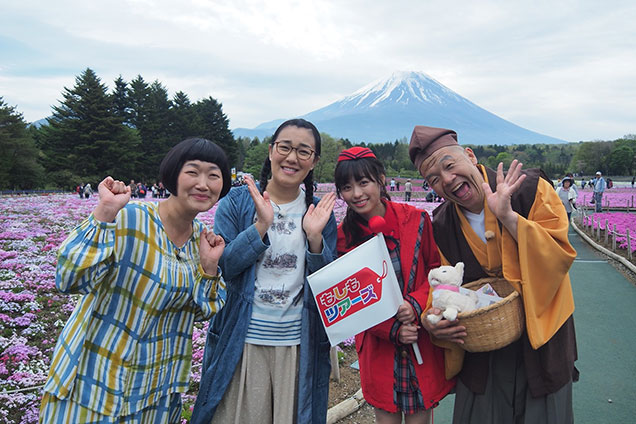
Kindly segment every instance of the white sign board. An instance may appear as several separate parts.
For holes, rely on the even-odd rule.
[[[308,277],[320,315],[331,345],[334,346],[344,340],[368,329],[395,315],[399,306],[404,302],[387,247],[381,233],[374,237]]]

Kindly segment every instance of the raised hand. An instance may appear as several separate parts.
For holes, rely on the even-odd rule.
[[[323,196],[317,205],[310,205],[303,219],[302,225],[312,252],[316,253],[321,250],[322,240],[322,231],[329,220],[335,204],[336,195],[333,191]]]
[[[504,177],[503,168],[503,164],[500,162],[497,168],[496,191],[493,193],[488,183],[483,183],[483,188],[489,208],[501,223],[508,229],[516,240],[518,214],[514,212],[511,206],[511,197],[514,192],[518,190],[521,184],[525,180],[526,175],[521,173],[522,164],[515,159],[511,164],[508,172]]]
[[[225,242],[222,236],[216,235],[213,231],[209,231],[204,228],[201,234],[200,243],[200,250],[199,248],[201,266],[206,274],[211,275],[217,275],[217,268],[219,260],[225,248]]]
[[[99,201],[97,206],[93,212],[95,219],[102,222],[111,222],[115,219],[117,214],[128,202],[131,196],[131,190],[126,184],[121,181],[112,179],[114,178],[108,176],[98,185]]]
[[[255,226],[261,236],[264,237],[267,231],[273,222],[274,216],[273,208],[270,201],[269,193],[266,191],[261,195],[253,179],[249,176],[244,176],[248,189],[248,190],[255,204],[257,219]]]

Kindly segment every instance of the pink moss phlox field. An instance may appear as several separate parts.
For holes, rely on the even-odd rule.
[[[628,248],[626,233],[626,230],[629,229],[631,246],[630,247],[632,251],[636,251],[636,214],[624,212],[609,212],[605,213],[595,213],[586,217],[585,218],[585,225],[588,226],[592,225],[592,228],[597,229],[600,224],[602,231],[605,227],[605,221],[607,220],[610,230],[613,231],[615,225],[616,227],[617,239],[617,247],[624,249]]]
[[[36,196],[0,196],[0,388],[10,393],[0,394],[0,423],[36,423],[42,386],[46,380],[51,355],[60,332],[79,299],[78,295],[63,295],[55,289],[56,250],[72,229],[88,216],[97,204],[97,195],[87,200],[72,194],[56,194]],[[184,397],[184,416],[188,416],[197,393],[208,323],[196,323],[193,335],[193,360],[190,391]],[[338,199],[334,211],[338,223],[342,220],[346,212],[346,204]],[[208,226],[213,227],[216,205],[212,210],[198,216]],[[410,204],[431,212],[439,204],[413,200]],[[316,194],[320,197],[326,192],[335,191],[333,184],[320,184]],[[403,193],[394,193],[394,201],[402,201]],[[413,183],[414,191],[421,191],[421,184]],[[28,389],[20,392],[10,392],[18,389]],[[157,201],[150,197],[144,201]]]
[[[607,205],[611,207],[624,208],[634,208],[636,205],[636,189],[632,189],[631,187],[613,187],[615,188],[605,190],[603,194],[602,201],[603,208]],[[578,205],[585,205],[589,207],[595,207],[591,202],[593,197],[593,193],[591,189],[587,188],[582,191],[579,185],[578,190],[578,195],[576,203]]]

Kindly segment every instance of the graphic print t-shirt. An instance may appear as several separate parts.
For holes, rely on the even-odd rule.
[[[302,218],[306,208],[304,191],[300,190],[299,196],[292,202],[280,205],[272,203],[274,211],[274,220],[267,233],[271,245],[258,260],[256,266],[255,292],[252,313],[246,339],[246,343],[274,346],[291,346],[300,344],[302,307],[303,303],[302,292],[304,281],[306,238],[302,228]]]

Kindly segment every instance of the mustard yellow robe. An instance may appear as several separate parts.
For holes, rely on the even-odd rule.
[[[485,229],[496,236],[484,243],[473,230],[459,206],[455,205],[461,224],[462,231],[473,253],[487,274],[506,278],[522,296],[525,312],[527,334],[532,347],[537,349],[546,343],[572,314],[574,310],[572,289],[568,272],[576,254],[568,239],[568,222],[565,210],[557,194],[548,182],[539,178],[535,199],[527,219],[519,215],[518,220],[517,242],[504,226],[500,229],[496,219],[484,199]],[[454,343],[433,339],[436,344],[446,348],[445,355],[446,378],[452,378],[461,370],[464,354],[464,350]],[[445,257],[440,251],[442,265],[451,265]],[[485,169],[480,165],[484,180],[488,182]]]

